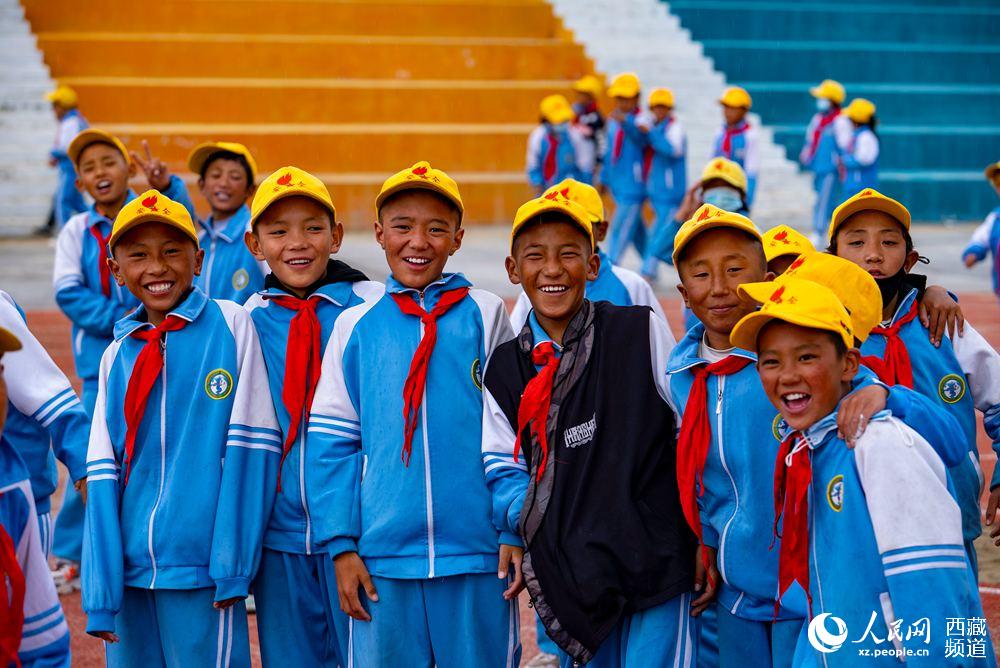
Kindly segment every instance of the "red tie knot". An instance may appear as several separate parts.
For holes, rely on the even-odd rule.
[[[532,357],[534,364],[542,366],[547,365],[553,358],[555,354],[554,344],[550,341],[546,341],[535,346],[532,352]]]

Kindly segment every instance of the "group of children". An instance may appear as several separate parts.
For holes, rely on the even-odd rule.
[[[55,528],[78,507],[84,522],[65,531],[82,545],[54,553],[80,565],[87,632],[106,641],[109,666],[250,665],[245,597],[254,592],[263,665],[514,666],[520,661],[518,594],[524,587],[562,666],[856,665],[860,656],[925,665],[996,665],[989,636],[960,658],[943,643],[949,619],[982,620],[973,541],[980,533],[982,479],[975,436],[976,409],[996,449],[1000,438],[1000,357],[972,327],[946,329],[958,306],[946,292],[909,272],[917,259],[905,206],[867,187],[832,211],[824,253],[787,226],[762,233],[746,215],[753,185],[737,162],[719,156],[702,173],[703,192],[737,190],[739,201],[677,201],[685,216],[667,245],[685,305],[696,320],[678,342],[643,278],[614,266],[615,241],[635,220],[611,220],[609,254],[598,247],[610,230],[597,189],[571,176],[547,185],[514,213],[506,271],[523,292],[511,323],[502,300],[445,268],[463,243],[465,210],[458,183],[425,161],[388,177],[375,200],[375,234],[390,271],[384,286],[332,257],[344,241],[334,202],[321,180],[294,166],[279,168],[257,185],[254,158],[242,145],[220,141],[195,148],[188,161],[213,215],[199,221],[182,182],[149,152],[134,154],[109,132],[86,128],[66,151],[93,204],[68,222],[59,237],[54,281],[58,305],[70,318],[83,404],[31,335],[12,299],[0,300],[0,347],[12,412],[3,430],[0,565],[10,589],[0,650],[28,665],[68,665],[68,634],[43,559],[55,454],[74,479]],[[621,105],[609,120],[603,168],[615,198],[646,198],[626,174],[657,127],[639,128],[637,79],[623,74],[608,91]],[[37,457],[18,435],[16,416],[55,448]],[[669,144],[671,98],[659,93],[661,133]],[[990,483],[989,525],[1000,501],[1000,471]],[[128,183],[140,168],[151,188],[137,196]],[[748,134],[734,131],[727,141],[732,152]]]
[[[709,203],[729,211],[749,210],[754,200],[760,164],[758,130],[746,119],[753,100],[745,88],[728,87],[719,99],[725,120],[713,138],[711,156],[733,161],[745,174],[745,185],[711,191],[696,183],[689,192],[686,174],[686,137],[674,114],[674,93],[661,87],[649,93],[646,112],[640,107],[641,85],[637,75],[626,73],[615,76],[606,92],[615,105],[606,122],[597,106],[604,92],[600,79],[590,74],[572,86],[578,101],[571,107],[563,95],[549,95],[540,104],[540,124],[529,137],[526,162],[529,180],[538,193],[567,177],[609,189],[616,205],[610,252],[611,259],[617,263],[630,244],[643,258],[642,275],[655,281],[660,260],[672,265],[673,240],[679,227],[698,204]],[[859,97],[842,109],[847,94],[837,81],[826,80],[809,91],[817,101],[817,112],[809,123],[799,162],[814,174],[817,201],[814,210],[813,243],[819,243],[835,206],[865,188],[877,188],[879,141],[876,132],[875,104]],[[644,203],[648,201],[656,216],[648,233],[641,214]],[[681,207],[685,200],[698,203],[693,207]]]

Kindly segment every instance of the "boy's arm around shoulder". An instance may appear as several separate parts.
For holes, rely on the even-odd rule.
[[[87,458],[87,471],[88,483],[81,562],[82,606],[88,617],[86,633],[114,632],[115,627],[114,618],[121,608],[124,588],[124,565],[119,502],[119,479],[120,467],[113,448],[107,424],[108,406],[108,376],[117,355],[119,345],[113,342],[103,355],[100,366],[98,390],[91,427]],[[115,410],[122,411],[122,406],[114,406]]]
[[[273,504],[283,443],[268,386],[267,372],[258,337],[250,315],[240,306],[232,302],[218,301],[235,342],[237,367],[234,374],[234,396],[226,438],[224,459],[215,524],[209,574],[216,583],[216,602],[247,596],[250,583],[258,567],[263,537]]]
[[[83,234],[87,234],[86,225],[86,213],[77,214],[85,218],[72,218],[60,232],[57,239],[53,276],[53,285],[56,301],[59,307],[74,324],[93,336],[108,337],[112,335],[115,323],[126,314],[126,309],[120,304],[106,296],[99,289],[95,290],[85,284],[82,268]]]

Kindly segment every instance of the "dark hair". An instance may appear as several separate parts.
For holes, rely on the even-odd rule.
[[[837,234],[842,227],[855,216],[871,209],[865,209],[854,213],[841,222],[830,241],[826,250],[830,254],[836,255],[838,251]],[[913,241],[909,231],[905,226],[896,219],[892,218],[898,225],[903,235],[905,246],[905,250],[907,254],[914,249]]]
[[[238,163],[244,170],[247,178],[248,188],[254,186],[254,179],[253,172],[248,162],[244,156],[230,151],[220,150],[209,155],[202,165],[200,172],[200,178],[204,180],[207,172],[212,163],[219,160],[230,160]]]
[[[753,244],[755,251],[759,256],[760,265],[766,274],[768,264],[761,240],[753,235],[740,229],[727,227],[723,228],[712,228],[715,229],[729,229],[738,232]],[[680,266],[685,258],[688,249],[686,245],[681,250],[676,262],[676,267],[679,273]],[[711,231],[706,229],[706,232]]]
[[[379,223],[382,224],[382,212],[385,207],[400,197],[417,192],[421,192],[429,194],[446,204],[456,217],[457,221],[457,229],[461,228],[462,220],[462,213],[457,206],[452,200],[438,192],[428,188],[408,188],[394,193],[385,198],[382,202],[377,211],[377,218]]]
[[[840,335],[831,331],[826,331],[833,343],[838,358],[844,357],[848,351],[848,348]]]
[[[557,211],[547,211],[539,214],[528,220],[519,227],[512,240],[511,247],[513,251],[518,239],[522,236],[523,233],[544,224],[560,223],[564,223],[568,224],[589,242],[590,239],[577,221],[567,214]]]

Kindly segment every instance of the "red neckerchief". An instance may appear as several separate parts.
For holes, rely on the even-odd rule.
[[[731,159],[732,141],[733,137],[744,133],[749,129],[749,125],[746,121],[742,121],[735,127],[730,127],[727,125],[724,129],[724,134],[721,146],[721,150],[725,157]]]
[[[887,327],[877,326],[870,333],[883,335],[887,341],[883,359],[873,355],[862,357],[862,363],[872,369],[882,381],[889,385],[903,385],[909,388],[913,389],[913,377],[911,360],[905,344],[899,336],[899,332],[902,326],[916,319],[918,306],[915,299],[908,312],[898,320]]]
[[[436,305],[429,313],[419,306],[410,296],[400,293],[390,295],[404,314],[419,317],[424,325],[424,334],[414,354],[403,389],[404,441],[401,457],[403,462],[408,466],[412,450],[412,440],[417,421],[417,412],[423,400],[430,358],[435,346],[437,335],[437,319],[462,300],[469,292],[468,286],[442,292]]]
[[[129,335],[146,343],[137,357],[127,384],[124,405],[126,428],[125,453],[123,487],[127,485],[131,467],[135,454],[135,443],[138,429],[142,421],[149,395],[163,367],[164,362],[160,342],[161,336],[168,332],[180,330],[189,323],[185,319],[170,315],[157,327],[146,329],[137,329]]]
[[[694,379],[689,391],[678,438],[677,455],[677,475],[683,514],[701,544],[702,528],[696,499],[704,494],[703,472],[711,440],[707,391],[707,379],[709,375],[726,376],[736,373],[753,362],[750,358],[730,355],[712,364],[696,366],[690,369]],[[708,572],[708,559],[707,552],[703,545],[702,558]]]
[[[22,638],[24,621],[24,606],[26,587],[24,575],[17,557],[16,550],[13,540],[4,527],[0,525],[0,665],[9,667],[12,663],[20,668],[21,664],[18,653]]]
[[[781,444],[775,466],[774,491],[775,517],[773,529],[774,539],[780,539],[778,594],[775,604],[775,618],[779,612],[781,598],[796,580],[805,589],[811,618],[812,602],[809,586],[809,528],[808,524],[809,490],[812,474],[810,453],[805,441],[797,441],[798,432],[794,432],[785,438]],[[782,534],[778,533],[778,526],[783,517]],[[796,443],[804,446],[795,451]]]
[[[286,346],[285,367],[282,391],[282,402],[289,415],[290,421],[279,465],[278,490],[281,490],[280,470],[297,437],[303,416],[309,412],[320,375],[321,365],[321,327],[315,311],[321,298],[315,295],[304,300],[293,296],[267,297],[280,306],[296,312],[290,323]]]
[[[110,230],[107,236],[103,236],[99,230],[99,222],[88,227],[90,233],[97,243],[98,249],[98,266],[101,285],[101,291],[106,297],[110,297],[110,268],[107,261],[108,255],[108,250],[107,245],[111,235]]]
[[[533,364],[543,367],[527,384],[522,393],[518,409],[518,426],[513,455],[516,463],[521,447],[521,439],[525,428],[530,428],[530,434],[536,436],[541,450],[541,455],[535,480],[541,480],[547,461],[548,454],[547,429],[547,420],[550,407],[553,382],[560,358],[555,354],[555,346],[550,340],[537,345],[532,352]]]
[[[558,165],[558,152],[559,140],[557,134],[550,129],[547,133],[548,145],[543,162],[543,179],[547,184],[552,182],[557,173]]]
[[[828,126],[839,116],[840,112],[839,108],[834,107],[822,116],[812,134],[808,151],[808,155],[810,159],[814,156],[823,132],[827,126]]]

